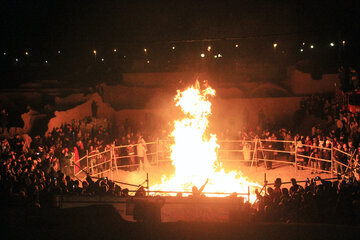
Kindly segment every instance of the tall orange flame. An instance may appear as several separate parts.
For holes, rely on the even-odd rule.
[[[201,91],[198,81],[195,85],[182,92],[178,90],[177,94],[175,98],[176,106],[180,106],[185,116],[183,119],[174,121],[174,129],[171,135],[174,139],[174,143],[171,147],[171,155],[172,163],[175,168],[175,174],[169,177],[163,175],[162,183],[151,188],[153,190],[178,191],[189,191],[194,186],[200,187],[209,178],[209,182],[205,188],[205,192],[229,192],[246,193],[249,186],[261,187],[258,184],[249,182],[236,171],[226,173],[217,163],[217,151],[219,147],[215,134],[207,134],[207,130],[209,123],[208,117],[211,115],[211,103],[208,98],[215,96],[215,90],[209,87]],[[253,197],[250,201],[254,201]]]

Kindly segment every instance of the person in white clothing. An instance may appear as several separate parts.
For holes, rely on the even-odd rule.
[[[148,163],[147,158],[147,153],[146,155],[147,149],[146,143],[145,141],[141,135],[138,135],[137,148],[137,153],[138,161],[140,165],[143,169]]]

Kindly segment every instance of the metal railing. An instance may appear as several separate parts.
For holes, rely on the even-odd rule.
[[[293,165],[296,172],[298,169],[307,169],[334,174],[354,174],[358,172],[359,163],[354,160],[355,152],[349,153],[336,148],[331,144],[327,147],[323,147],[303,144],[299,145],[297,141],[292,141],[269,139],[261,139],[257,138],[249,140],[235,140],[217,141],[220,146],[218,150],[218,161],[221,163],[247,163],[257,168],[262,165],[268,168],[273,163]],[[84,169],[92,176],[101,177],[107,175],[112,176],[114,170],[134,170],[147,163],[151,165],[157,165],[171,162],[171,148],[172,142],[168,140],[157,140],[157,141],[146,143],[144,154],[141,156],[137,153],[137,149],[141,144],[133,144],[116,146],[112,144],[109,149],[102,152],[97,152],[88,153],[80,159],[76,161],[77,165],[81,166],[81,170],[74,165],[74,175],[78,176],[84,173]],[[312,154],[314,149],[318,149],[318,154]],[[342,159],[337,158],[341,155]]]
[[[252,168],[253,166],[257,167],[262,164],[265,166],[275,163],[293,165],[295,170],[306,169],[333,174],[353,174],[358,171],[360,165],[354,158],[356,152],[350,153],[334,148],[332,142],[329,147],[325,147],[302,144],[300,148],[298,142],[293,140],[289,141],[285,140],[267,139],[257,139],[245,140],[221,140],[217,142],[220,146],[218,153],[218,161],[224,163],[250,163]],[[167,150],[157,154],[163,158],[159,157],[158,162],[171,162],[170,155],[170,148],[164,148]],[[346,157],[346,162],[341,162],[341,160],[336,157],[340,153]],[[312,153],[314,149],[318,149],[319,153],[317,157]],[[329,151],[326,158],[323,156],[324,151]],[[167,143],[163,139],[162,144]],[[304,151],[299,150],[303,147]]]

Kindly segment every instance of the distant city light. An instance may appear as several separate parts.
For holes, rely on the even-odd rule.
[[[237,44],[234,46],[237,48],[240,46]]]
[[[175,50],[175,46],[172,46],[172,49]]]
[[[149,62],[151,61],[147,60],[147,64],[151,63]]]
[[[29,54],[30,53],[26,51],[25,54],[26,55],[28,56]]]
[[[101,60],[103,63],[104,59],[104,58],[102,58]]]
[[[95,50],[93,50],[93,54],[96,55],[97,53],[97,51]]]
[[[144,53],[146,54],[147,53],[147,49],[145,47],[144,49]]]
[[[332,41],[330,44],[331,47],[334,47],[335,45]]]
[[[211,46],[208,46],[207,49],[208,52],[212,51],[211,50]]]
[[[117,51],[116,47],[114,50],[113,48],[113,52],[117,52]]]
[[[311,46],[309,47],[313,49],[314,47],[314,45],[309,45]]]
[[[15,60],[17,63],[19,61],[17,57]]]
[[[203,58],[205,57],[205,54],[203,53],[202,52],[200,56]]]
[[[45,61],[46,65],[48,62],[46,59]]]
[[[123,57],[126,58],[125,54]]]
[[[274,43],[273,46],[275,48],[277,48],[278,44],[276,43]]]
[[[217,55],[214,55],[215,60],[217,57]]]
[[[221,58],[223,56],[219,53],[217,56],[217,57]]]
[[[303,47],[305,44],[305,42],[302,42]]]
[[[301,52],[303,52],[305,50],[301,48],[300,51]]]
[[[59,54],[62,52],[59,50],[56,52]]]
[[[345,45],[346,41],[344,40],[343,39],[342,44]]]
[[[5,52],[2,54],[5,56],[8,54]]]

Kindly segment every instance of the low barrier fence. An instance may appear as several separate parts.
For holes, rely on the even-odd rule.
[[[351,152],[336,148],[331,144],[325,147],[312,145],[307,145],[296,141],[292,141],[269,139],[261,139],[258,138],[250,140],[237,140],[217,141],[220,146],[218,150],[218,162],[221,164],[242,163],[247,164],[252,167],[264,166],[266,168],[271,168],[273,164],[290,165],[294,166],[295,171],[303,169],[309,169],[315,172],[325,172],[331,174],[353,175],[358,174],[359,168],[359,163],[355,157],[356,151]],[[118,169],[131,171],[146,166],[147,164],[152,165],[166,164],[171,162],[171,142],[167,140],[160,140],[143,144],[135,144],[116,146],[113,144],[102,152],[92,151],[73,163],[73,171],[75,176],[79,176],[85,172],[94,177],[102,177],[107,176],[112,178],[115,171],[116,175]]]

